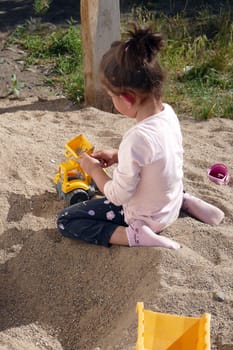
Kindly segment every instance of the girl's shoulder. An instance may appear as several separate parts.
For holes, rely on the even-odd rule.
[[[123,155],[124,159],[128,159],[128,161],[133,160],[142,166],[143,166],[152,162],[154,158],[155,146],[154,146],[156,141],[150,136],[146,130],[137,124],[125,133],[123,138],[119,147],[119,155]]]
[[[130,148],[134,150],[134,152],[138,153],[146,151],[148,153],[153,152],[153,150],[158,138],[156,134],[157,132],[155,127],[151,124],[147,122],[141,122],[136,124],[127,131],[124,136],[121,143],[126,148]]]

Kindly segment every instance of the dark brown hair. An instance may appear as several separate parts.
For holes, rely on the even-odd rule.
[[[158,100],[162,94],[162,87],[164,79],[164,75],[160,66],[156,58],[157,54],[164,46],[164,41],[161,34],[153,31],[151,27],[142,28],[134,22],[132,25],[132,30],[128,30],[128,39],[125,41],[117,41],[112,44],[110,49],[103,55],[100,65],[100,69],[101,81],[106,88],[112,92],[118,95],[122,93],[133,91],[144,96],[152,93]]]

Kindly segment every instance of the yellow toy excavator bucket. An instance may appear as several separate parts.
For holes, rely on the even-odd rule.
[[[195,317],[191,317],[155,312],[149,310],[145,310],[143,302],[138,302],[136,310],[138,314],[138,335],[136,347],[136,350],[210,350],[210,314],[206,313],[199,318]]]
[[[90,154],[93,152],[94,148],[93,146],[82,133],[66,143],[65,148],[66,146],[65,155],[68,158],[75,157],[73,158],[78,159],[83,152]]]

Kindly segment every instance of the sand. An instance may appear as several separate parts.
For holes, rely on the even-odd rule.
[[[185,159],[184,166],[186,190],[220,207],[227,214],[223,222],[218,228],[207,225],[183,214],[164,234],[183,244],[178,252],[159,248],[131,248],[115,246],[109,249],[90,245],[60,237],[55,228],[56,214],[65,204],[57,198],[53,181],[59,162],[64,160],[64,143],[82,132],[97,148],[117,147],[123,134],[132,122],[124,117],[89,108],[77,109],[62,97],[38,102],[38,98],[28,98],[21,101],[5,99],[0,101],[0,142],[1,146],[0,247],[0,350],[114,350],[128,350],[135,349],[137,334],[137,317],[135,310],[137,301],[143,301],[146,308],[151,310],[199,317],[204,312],[211,313],[211,349],[229,350],[233,349],[233,214],[233,196],[232,181],[227,185],[220,186],[209,181],[207,177],[207,167],[214,162],[224,162],[233,176],[232,148],[233,144],[233,120],[220,119],[198,122],[182,116],[181,123],[184,139]]]

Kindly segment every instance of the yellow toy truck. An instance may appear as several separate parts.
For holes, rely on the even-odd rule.
[[[85,135],[80,134],[65,144],[66,149],[64,153],[67,159],[64,163],[60,163],[58,171],[55,176],[53,181],[54,181],[59,198],[64,200],[68,206],[87,200],[94,196],[96,192],[96,186],[93,180],[88,174],[84,172],[79,163],[79,159],[82,153],[85,152],[89,154],[93,152],[94,146],[83,136]]]

